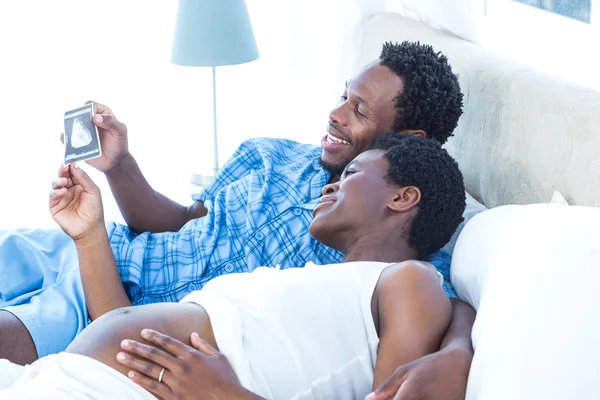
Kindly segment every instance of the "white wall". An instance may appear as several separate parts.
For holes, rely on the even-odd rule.
[[[55,226],[47,210],[47,194],[62,157],[62,146],[58,139],[62,131],[63,112],[91,99],[107,104],[130,129],[130,148],[153,186],[178,201],[189,203],[189,176],[192,171],[209,172],[212,166],[212,107],[210,70],[175,66],[168,62],[177,1],[119,0],[88,1],[78,0],[3,0],[0,4],[0,174],[3,184],[0,206],[0,227]],[[355,25],[365,13],[376,11],[374,2],[316,1],[247,0],[261,57],[257,62],[218,69],[220,159],[222,164],[242,140],[256,136],[287,137],[301,141],[318,143],[324,132],[328,114],[343,89],[343,83],[355,69],[351,52],[358,44],[352,34]],[[93,174],[103,190],[107,219],[120,220],[118,211],[102,176]]]

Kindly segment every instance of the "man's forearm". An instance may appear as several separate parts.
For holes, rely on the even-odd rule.
[[[244,388],[240,388],[240,389],[236,395],[230,394],[228,395],[228,399],[231,400],[266,400],[266,399]]]
[[[132,155],[128,154],[122,162],[106,173],[107,180],[121,212],[128,226],[136,232],[154,232],[177,231],[189,220],[187,208],[169,199],[165,196],[155,191],[146,180]]]
[[[429,399],[446,399],[459,400],[464,399],[473,355],[473,350],[471,340],[471,332],[475,318],[475,311],[467,304],[459,300],[451,299],[452,309],[452,318],[449,326],[442,341],[440,350],[407,364],[399,366],[388,380],[374,391],[368,398],[375,400],[389,399],[395,396],[402,390],[401,398]]]
[[[89,316],[93,320],[108,312],[118,308],[131,305],[123,287],[104,225],[102,224],[75,240],[84,292]]]
[[[441,350],[456,351],[460,352],[466,355],[469,360],[472,358],[473,352],[471,337],[471,333],[475,319],[476,314],[473,308],[463,301],[456,299],[451,299],[452,307],[452,316],[451,323],[443,339],[441,346]]]

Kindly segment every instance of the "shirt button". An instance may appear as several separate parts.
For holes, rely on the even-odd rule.
[[[264,234],[260,231],[255,234],[255,238],[262,241],[264,238]]]
[[[301,215],[303,212],[303,210],[299,208],[295,208],[294,210],[294,214],[297,216]]]
[[[233,264],[229,263],[231,264],[227,264],[225,267],[226,272],[230,272],[229,273],[233,272],[234,268]]]

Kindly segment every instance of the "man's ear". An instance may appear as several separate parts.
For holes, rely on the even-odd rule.
[[[405,212],[413,208],[419,204],[421,200],[421,194],[420,190],[416,187],[412,186],[408,186],[399,188],[395,193],[393,198],[388,204],[388,208],[396,212]]]
[[[417,129],[419,130],[403,130],[399,132],[398,133],[406,135],[411,135],[420,137],[424,138],[428,138],[427,133],[423,130]]]

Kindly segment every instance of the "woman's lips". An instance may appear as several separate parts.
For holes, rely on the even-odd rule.
[[[332,204],[336,201],[336,199],[330,196],[323,196],[320,201],[320,202],[313,210],[313,217],[314,215],[316,210],[321,208],[324,206]]]

